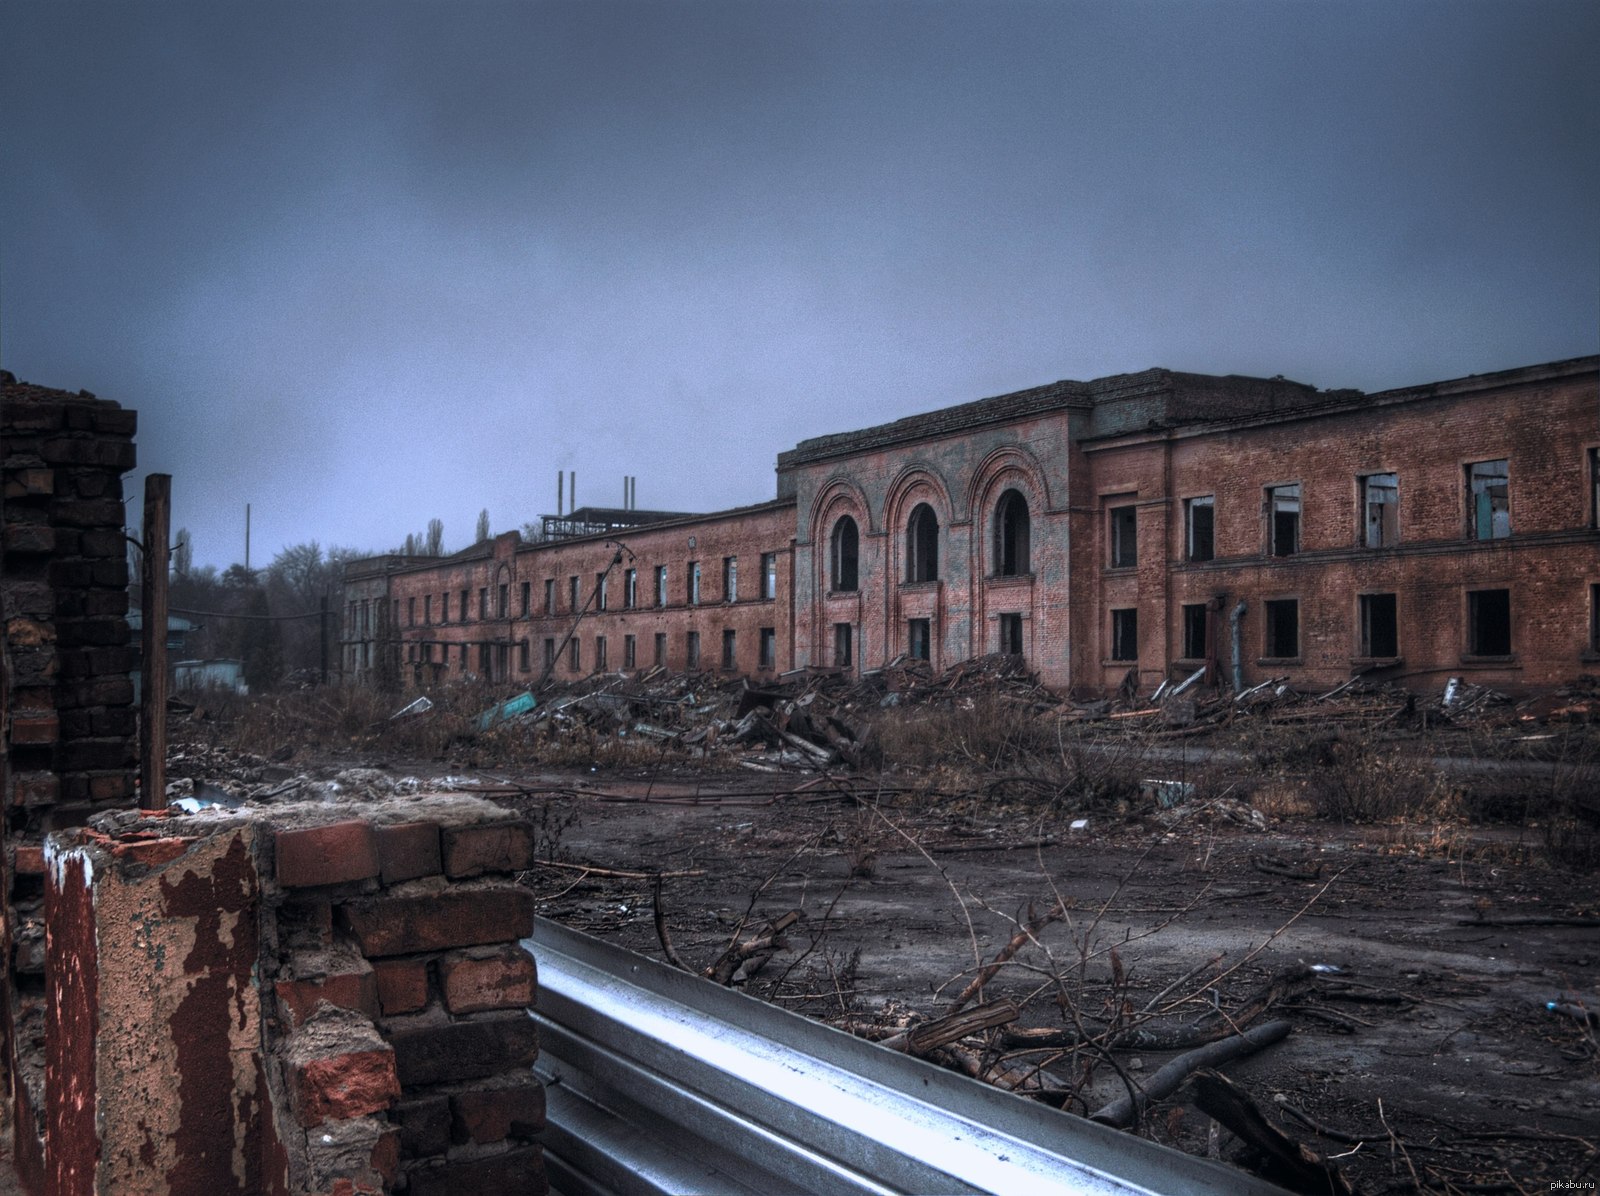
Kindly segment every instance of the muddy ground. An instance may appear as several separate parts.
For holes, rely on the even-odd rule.
[[[1545,1007],[1566,995],[1600,1007],[1600,883],[1593,874],[1552,867],[1537,835],[1503,829],[1342,828],[1323,822],[1277,821],[1246,827],[1206,806],[1137,817],[1054,815],[966,799],[880,792],[858,780],[848,798],[813,789],[793,796],[765,798],[739,779],[655,783],[594,776],[518,778],[539,792],[512,800],[540,822],[545,862],[527,875],[544,915],[660,959],[650,882],[582,869],[663,872],[663,917],[679,957],[698,970],[790,909],[803,915],[757,974],[734,978],[747,992],[872,1037],[941,1012],[1029,917],[1063,901],[1067,916],[1047,926],[985,987],[984,999],[1008,997],[1023,1007],[1016,1026],[1098,1028],[1119,1009],[1136,1015],[1177,980],[1145,1027],[1156,1031],[1195,1019],[1212,1003],[1231,1011],[1264,982],[1301,964],[1331,967],[1266,1015],[1293,1023],[1288,1039],[1223,1068],[1285,1130],[1333,1163],[1360,1191],[1529,1192],[1600,1178],[1600,1051],[1595,1030]],[[968,1041],[967,1065],[1007,1064],[1045,1099],[1081,1114],[1125,1091],[1114,1067],[1086,1048],[1015,1053],[996,1032]],[[1179,1096],[1147,1113],[1137,1131],[1186,1150],[1242,1161],[1242,1147]],[[1148,1078],[1171,1053],[1125,1048],[1114,1053],[1130,1081]]]

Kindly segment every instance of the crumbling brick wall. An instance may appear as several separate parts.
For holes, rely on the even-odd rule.
[[[0,615],[4,631],[0,665],[0,731],[6,743],[0,766],[5,852],[0,886],[8,905],[0,961],[6,980],[0,1011],[4,1096],[20,1171],[42,1179],[44,929],[40,838],[49,829],[82,823],[95,809],[131,801],[136,754],[129,627],[122,474],[134,466],[136,413],[83,392],[76,394],[30,385],[0,371]]]
[[[545,1191],[542,1153],[535,1137],[544,1122],[544,1094],[531,1071],[539,1043],[528,1009],[535,997],[536,967],[520,943],[533,929],[532,897],[512,875],[532,861],[533,833],[529,824],[489,802],[457,796],[415,796],[371,804],[306,803],[169,818],[144,818],[132,812],[97,817],[92,827],[51,836],[47,871],[52,938],[48,1092],[51,1135],[45,1190],[65,1196],[159,1189],[176,1193],[315,1193],[321,1196]]]

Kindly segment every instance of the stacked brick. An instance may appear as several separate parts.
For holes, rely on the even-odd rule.
[[[7,797],[11,826],[35,830],[82,823],[97,803],[126,802],[132,795],[131,765],[136,761],[134,698],[128,675],[134,662],[126,620],[128,578],[121,474],[134,466],[136,413],[86,394],[73,395],[17,382],[10,374],[0,374],[0,439],[3,443],[3,526],[0,530],[0,606],[3,610],[7,658]]]
[[[531,864],[534,838],[530,825],[497,812],[486,822],[475,802],[476,819],[445,808],[439,819],[382,823],[364,818],[276,831],[275,876],[284,893],[278,921],[282,965],[276,987],[287,1105],[305,1136],[304,1190],[333,1192],[402,1191],[419,1195],[545,1191],[542,1151],[535,1139],[544,1122],[544,1093],[530,1071],[537,1052],[537,1029],[527,1012],[537,990],[534,961],[519,944],[532,930],[532,897],[511,875]],[[379,817],[407,817],[404,806]]]

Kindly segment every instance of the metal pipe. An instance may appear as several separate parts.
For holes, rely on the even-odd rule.
[[[1243,691],[1243,674],[1240,623],[1247,609],[1247,605],[1245,599],[1241,599],[1230,614],[1231,634],[1231,648],[1233,687],[1235,695]]]

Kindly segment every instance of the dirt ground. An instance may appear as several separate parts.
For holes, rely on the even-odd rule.
[[[791,909],[802,914],[762,968],[733,982],[759,997],[874,1037],[948,1011],[956,995],[1028,919],[1061,902],[1066,915],[1042,928],[984,988],[983,999],[1009,998],[1022,1007],[1017,1026],[1102,1029],[1112,1017],[1156,1031],[1191,1021],[1214,1005],[1231,1012],[1267,980],[1303,965],[1325,965],[1265,1016],[1293,1023],[1286,1040],[1221,1069],[1293,1137],[1327,1159],[1360,1191],[1535,1192],[1565,1181],[1591,1188],[1600,1176],[1600,1049],[1595,1028],[1545,1007],[1552,1000],[1600,1005],[1600,883],[1548,864],[1539,844],[1508,831],[1347,828],[1303,821],[1246,827],[1206,807],[1124,818],[1031,815],[1026,807],[878,792],[858,778],[847,798],[815,787],[792,796],[766,797],[738,778],[664,784],[591,775],[518,779],[534,791],[512,800],[539,822],[546,861],[526,875],[544,915],[660,959],[651,882],[587,869],[665,873],[660,901],[669,939],[686,965],[699,970]],[[1125,1092],[1123,1079],[1103,1055],[1083,1047],[1018,1052],[997,1029],[965,1042],[967,1067],[1001,1071],[1050,1102],[1082,1114]],[[1183,1092],[1147,1112],[1136,1131],[1192,1152],[1246,1161],[1244,1147],[1183,1101]],[[1141,1083],[1173,1055],[1135,1046],[1111,1053],[1130,1082]],[[1141,1018],[1156,996],[1162,1017]]]

